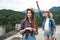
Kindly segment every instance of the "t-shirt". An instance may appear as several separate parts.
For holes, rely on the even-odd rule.
[[[49,18],[47,18],[45,23],[45,27],[44,30],[50,30],[49,27]]]

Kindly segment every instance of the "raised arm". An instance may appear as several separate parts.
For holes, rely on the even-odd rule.
[[[43,20],[43,15],[40,10],[40,8],[38,4],[38,1],[36,1],[36,4],[39,11],[39,14]]]
[[[39,4],[38,6],[38,1],[36,1],[36,4],[39,11],[40,11]]]

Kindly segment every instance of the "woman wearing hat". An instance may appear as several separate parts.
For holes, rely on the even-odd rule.
[[[38,33],[38,28],[35,17],[34,16],[34,11],[31,9],[27,9],[27,13],[25,18],[24,21],[23,19],[21,23],[20,34],[22,34],[22,40],[36,40],[35,35],[39,34]]]

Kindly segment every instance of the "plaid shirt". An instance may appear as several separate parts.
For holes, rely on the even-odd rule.
[[[31,24],[28,20],[23,19],[25,20],[22,20],[20,30],[22,30],[28,27],[32,27],[33,28],[32,22]],[[25,31],[24,33],[26,33]]]

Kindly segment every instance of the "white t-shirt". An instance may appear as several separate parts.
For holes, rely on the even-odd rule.
[[[45,24],[44,30],[50,30],[49,27],[49,18],[47,18]]]

